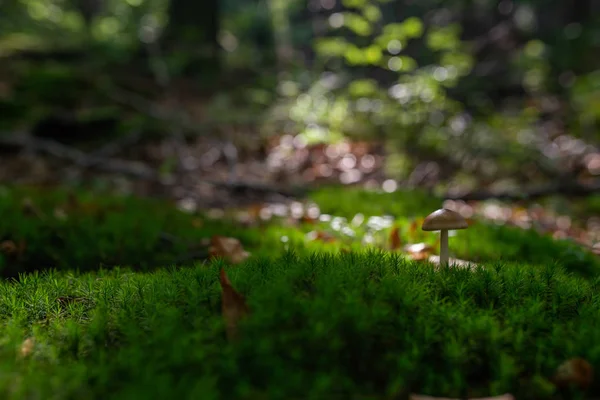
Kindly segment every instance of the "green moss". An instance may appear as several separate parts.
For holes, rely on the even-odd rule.
[[[0,398],[107,398],[240,398],[249,399],[362,398],[381,399],[402,398],[411,392],[450,397],[495,395],[511,391],[518,399],[558,399],[549,380],[555,368],[566,359],[579,356],[600,367],[600,305],[597,294],[600,283],[597,261],[575,247],[527,231],[479,223],[451,238],[451,249],[462,258],[480,261],[485,266],[474,271],[455,269],[437,271],[430,265],[408,261],[402,254],[368,248],[332,229],[330,221],[291,227],[280,222],[244,229],[229,222],[204,219],[200,227],[192,225],[193,217],[175,210],[164,202],[81,193],[64,220],[52,216],[54,208],[70,204],[68,193],[9,189],[0,193],[1,236],[28,243],[22,260],[12,260],[4,276],[22,272],[17,279],[0,282],[0,322],[4,331],[0,347]],[[439,206],[439,201],[417,193],[379,194],[333,188],[311,194],[325,212],[351,219],[358,211],[368,215],[394,214],[404,242],[410,241],[409,223]],[[238,237],[254,255],[247,262],[230,268],[221,261],[192,260],[175,269],[173,259],[213,233]],[[241,340],[231,343],[226,340],[221,315],[221,292],[216,274],[224,265],[235,288],[246,296],[253,314],[241,323]],[[305,240],[308,230],[327,230],[341,239],[332,244]],[[36,338],[33,354],[25,360],[18,357],[19,345],[29,336]],[[21,206],[24,196],[33,199],[43,216],[28,215]],[[179,241],[164,243],[163,231],[175,236]],[[429,242],[435,241],[435,235],[418,231]],[[388,228],[378,231],[382,241],[387,240]],[[600,395],[600,385],[594,384],[589,393]],[[353,248],[353,253],[338,253],[340,247]],[[354,227],[358,237],[366,228]]]
[[[0,383],[3,398],[9,398],[8,390],[23,390],[23,396],[44,397],[51,393],[60,398],[104,398],[110,394],[119,398],[259,398],[307,398],[371,396],[382,399],[412,391],[458,397],[468,392],[474,397],[511,391],[519,398],[550,398],[547,386],[539,397],[541,376],[548,378],[559,363],[568,357],[583,356],[596,366],[600,361],[600,311],[596,293],[600,282],[576,277],[559,267],[526,268],[513,264],[494,264],[474,272],[454,269],[438,272],[428,265],[407,262],[397,255],[369,252],[340,255],[299,256],[289,252],[277,258],[256,258],[242,266],[227,269],[234,286],[247,296],[253,314],[241,324],[242,339],[232,344],[226,342],[220,316],[220,291],[217,278],[220,262],[188,268],[162,270],[148,274],[134,274],[121,270],[76,276],[69,274],[28,275],[13,283],[2,283],[0,316],[5,323],[9,346],[4,346],[3,369],[21,378],[17,383]],[[19,342],[30,333],[37,339],[34,353],[28,361],[13,362]],[[55,301],[66,296],[79,300],[64,304]],[[535,397],[525,395],[534,389]]]

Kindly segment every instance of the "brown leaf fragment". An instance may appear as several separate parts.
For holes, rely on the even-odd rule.
[[[419,237],[420,233],[420,229],[419,228],[422,224],[424,219],[420,218],[412,221],[410,225],[409,232],[409,236],[411,241],[416,241]]]
[[[28,337],[30,338],[25,339],[21,345],[19,351],[19,356],[23,358],[25,358],[31,355],[34,349],[35,345],[35,341],[33,337]]]
[[[22,240],[16,243],[12,240],[5,240],[0,243],[0,253],[12,256],[21,257],[25,251],[26,245],[24,241]]]
[[[240,263],[246,260],[250,255],[250,253],[244,250],[239,240],[234,238],[219,236],[212,236],[210,244],[209,251],[210,257],[221,257],[234,264]]]
[[[409,400],[461,400],[461,399],[441,397],[436,397],[416,394],[412,394],[409,396]],[[507,393],[502,395],[489,397],[479,398],[470,398],[466,400],[515,400],[515,397],[512,395]]]
[[[16,252],[17,250],[17,245],[11,240],[6,240],[0,243],[0,251],[5,254],[12,254]]]
[[[415,261],[423,261],[428,260],[432,252],[433,248],[425,243],[414,243],[416,244],[411,244],[404,246],[403,250],[406,252],[409,258]]]
[[[220,271],[220,283],[222,290],[222,313],[226,326],[226,332],[229,340],[234,340],[238,335],[238,322],[249,313],[249,310],[244,297],[234,289],[223,267]]]
[[[314,240],[321,241],[327,243],[332,243],[336,241],[336,237],[329,233],[325,231],[310,231],[306,236],[308,240]]]
[[[592,382],[594,373],[593,368],[588,361],[581,358],[573,358],[566,361],[558,367],[552,380],[558,388],[563,388],[574,385],[582,390],[584,390],[589,387]]]
[[[390,245],[390,249],[393,251],[400,249],[401,245],[400,230],[398,226],[396,224],[390,233],[389,237]]]

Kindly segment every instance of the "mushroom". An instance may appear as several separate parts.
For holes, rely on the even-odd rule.
[[[466,229],[468,226],[467,221],[458,213],[454,211],[446,209],[440,209],[435,211],[426,217],[423,223],[422,228],[423,231],[435,231],[439,230],[441,235],[440,242],[440,265],[448,265],[449,258],[448,247],[448,230]]]

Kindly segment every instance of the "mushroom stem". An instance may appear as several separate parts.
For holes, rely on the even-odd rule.
[[[448,266],[449,259],[448,242],[448,230],[444,229],[440,231],[441,238],[440,236],[440,266]]]

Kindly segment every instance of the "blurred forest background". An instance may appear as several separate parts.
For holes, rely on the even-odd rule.
[[[559,193],[569,196],[589,195],[600,188],[600,0],[201,0],[0,0],[0,182],[76,185],[173,198],[190,208],[298,193],[314,184],[362,185],[387,191],[418,187],[450,199],[477,200],[492,197],[521,200]]]

